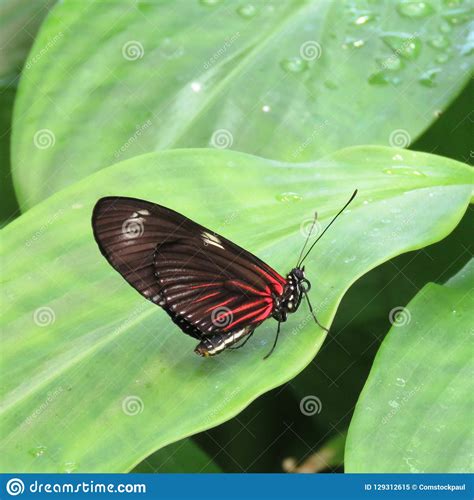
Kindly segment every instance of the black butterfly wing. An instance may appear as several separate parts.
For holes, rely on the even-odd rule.
[[[203,336],[257,326],[272,313],[275,295],[281,295],[286,280],[261,260],[237,245],[180,214],[165,207],[141,200],[119,197],[109,197],[99,200],[94,210],[92,221],[95,237],[103,254],[114,268],[142,295],[163,307],[184,332],[198,338]]]

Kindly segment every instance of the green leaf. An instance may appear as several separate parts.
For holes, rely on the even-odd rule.
[[[41,23],[56,0],[36,0],[32,2],[31,0],[3,0],[0,4],[0,82],[2,86],[7,86],[16,85],[16,81],[35,37],[35,35]]]
[[[377,355],[369,377],[358,402],[350,428],[346,447],[345,462],[347,472],[473,472],[472,454],[474,435],[470,418],[474,404],[472,388],[472,352],[469,347],[472,341],[472,311],[474,307],[474,260],[472,260],[444,285],[427,284],[407,306],[391,314],[394,324]]]
[[[186,439],[181,441],[171,444],[151,455],[134,468],[131,472],[136,473],[213,473],[222,472],[219,468],[206,453],[201,450],[199,446],[190,439]]]
[[[81,2],[67,0],[57,5],[47,20],[30,55],[15,112],[13,143],[15,183],[22,208],[28,208],[57,190],[119,160],[155,150],[188,147],[227,147],[269,158],[297,162],[312,160],[347,146],[370,143],[406,147],[436,118],[469,79],[470,63],[465,15],[448,23],[449,7],[437,0],[423,22],[398,11],[393,0],[377,2],[321,1],[254,2],[254,9],[245,9],[235,3],[180,0],[173,2]]]
[[[0,171],[1,185],[0,208],[0,226],[4,225],[17,215],[19,211],[15,195],[10,169],[10,140],[11,120],[16,89],[12,87],[0,89]]]
[[[50,7],[54,4],[54,0],[38,0],[34,2],[27,0],[2,0],[0,4],[0,176],[1,180],[0,213],[0,226],[4,225],[18,213],[18,205],[14,191],[10,169],[10,134],[12,123],[13,104],[16,91],[18,77],[39,26]]]
[[[259,395],[291,379],[313,359],[326,335],[315,325],[304,306],[284,326],[277,350],[266,362],[262,359],[273,341],[277,323],[268,320],[244,349],[204,360],[192,352],[197,341],[181,333],[164,312],[138,295],[103,259],[93,239],[90,223],[91,210],[98,197],[114,194],[127,195],[153,200],[187,215],[249,249],[285,274],[295,262],[316,207],[324,226],[358,187],[359,196],[304,263],[312,283],[311,298],[321,322],[329,327],[343,293],[361,275],[394,255],[427,245],[446,236],[456,226],[465,211],[471,192],[471,172],[465,165],[439,157],[390,148],[368,147],[343,150],[311,164],[287,164],[229,151],[203,150],[177,150],[140,156],[101,171],[50,198],[3,229],[4,296],[5,310],[2,321],[3,429],[4,468],[17,471],[52,471],[72,469],[83,471],[127,471],[156,449],[225,421],[237,414]]]

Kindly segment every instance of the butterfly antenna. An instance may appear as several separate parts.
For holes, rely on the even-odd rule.
[[[313,230],[317,220],[317,212],[315,212],[314,218],[309,232],[307,236],[304,244],[299,255],[296,265],[296,267],[299,267],[299,262],[301,258],[306,247],[310,237],[311,237]]]
[[[299,264],[298,268],[303,262],[312,250],[315,245],[321,238],[329,228],[354,199],[358,192],[357,188],[350,198],[342,208],[333,218],[323,231],[318,237],[312,244],[309,249],[299,263]]]

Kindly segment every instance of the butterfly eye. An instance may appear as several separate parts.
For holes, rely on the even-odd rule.
[[[300,281],[299,286],[301,290],[303,293],[307,293],[310,291],[311,287],[311,286],[310,282],[306,279],[305,278]]]

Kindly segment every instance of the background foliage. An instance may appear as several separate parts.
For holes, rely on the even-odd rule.
[[[363,168],[334,178],[331,163],[308,193],[295,169],[285,168],[285,181],[266,173],[271,164],[255,157],[245,161],[258,200],[269,187],[273,197],[254,207],[247,196],[249,187],[242,185],[211,215],[176,196],[164,164],[153,157],[133,158],[140,153],[178,147],[206,147],[233,149],[288,162],[314,161],[349,144],[374,144],[408,147],[472,163],[472,13],[468,2],[451,1],[411,2],[235,2],[62,2],[52,9],[29,52],[37,27],[54,2],[3,1],[1,52],[8,54],[0,66],[2,210],[4,224],[18,216],[18,202],[24,211],[56,191],[60,193],[7,226],[4,233],[8,283],[5,290],[15,328],[3,328],[9,356],[1,361],[9,376],[3,428],[6,448],[18,432],[30,431],[20,449],[11,449],[3,469],[40,470],[125,470],[158,446],[214,425],[240,410],[262,392],[306,369],[286,384],[267,393],[224,424],[163,448],[136,467],[141,471],[279,471],[288,456],[305,461],[311,470],[342,470],[345,435],[374,356],[390,326],[391,310],[405,306],[429,281],[444,283],[465,265],[471,254],[472,211],[468,211],[453,233],[440,243],[420,249],[450,233],[465,208],[469,191],[460,187],[456,195],[442,196],[436,213],[431,210],[428,190],[413,208],[396,190],[438,186],[451,162],[421,155],[410,157],[408,172],[428,169],[426,179],[411,175],[388,176],[380,171],[397,165],[388,151],[375,169],[373,151],[343,154],[340,164]],[[142,374],[132,379],[126,371],[110,385],[128,353],[145,345],[146,322],[137,320],[147,307],[104,266],[91,246],[87,225],[90,205],[101,194],[129,193],[163,201],[162,186],[169,186],[169,205],[187,207],[216,229],[282,268],[300,243],[299,224],[316,207],[327,217],[337,208],[321,188],[336,181],[345,193],[367,183],[364,168],[373,168],[375,184],[390,186],[390,208],[400,208],[422,226],[438,215],[443,223],[430,234],[414,234],[377,257],[369,246],[365,265],[339,264],[353,255],[341,255],[333,275],[324,275],[324,244],[314,257],[316,300],[329,321],[338,300],[325,300],[327,287],[336,286],[338,298],[349,283],[361,276],[343,298],[330,333],[317,357],[310,361],[323,338],[312,326],[280,348],[280,376],[263,380],[262,391],[255,387],[236,403],[231,389],[258,366],[258,345],[239,361],[224,369],[235,373],[208,402],[212,415],[189,427],[193,404],[170,438],[149,431],[147,445],[128,449],[141,418],[153,429],[150,407],[160,400],[156,392],[141,414],[132,417],[120,411],[126,384],[154,384]],[[435,436],[413,461],[408,451],[410,443],[381,457],[354,456],[350,443],[363,438],[378,421],[374,416],[365,429],[359,412],[351,430],[346,467],[366,471],[379,462],[387,470],[466,470],[466,458],[453,449],[453,463],[423,461],[447,435],[428,424],[424,435]],[[84,454],[82,442],[73,439],[62,453],[48,438],[54,413],[66,436],[91,430],[88,419],[100,416],[96,433],[110,424],[109,453]],[[204,172],[201,165],[188,175],[188,188],[213,195],[228,181],[221,172],[235,158],[213,153]],[[80,308],[79,300],[108,295],[101,286],[87,293],[90,273],[118,284],[119,294],[109,298],[95,317],[96,305]],[[46,330],[31,321],[35,311],[54,300],[54,314],[68,310],[69,322],[82,324],[66,331],[60,317]],[[351,242],[377,223],[373,212],[361,206],[362,218],[339,226]],[[119,327],[119,309],[135,346],[115,352],[103,344]],[[48,386],[74,358],[75,385]],[[115,390],[117,397],[81,407],[101,379],[100,391]],[[189,341],[171,333],[169,356],[189,352]],[[175,166],[182,176],[200,155],[179,153]],[[374,364],[364,394],[365,401],[388,361]],[[308,396],[319,401],[315,414],[302,414],[300,403]],[[398,433],[408,439],[406,411],[397,412]],[[292,235],[279,257],[270,248],[282,235]],[[87,175],[128,157],[132,160],[89,179]],[[54,401],[25,427],[25,420],[52,397]],[[277,228],[258,238],[253,229],[265,223]],[[152,331],[163,318],[158,311],[149,312]],[[10,146],[12,103],[16,102],[11,157]],[[98,359],[95,371],[84,368],[87,358]],[[388,393],[374,407],[382,412],[388,400]],[[16,281],[31,283],[19,295]],[[449,366],[440,372],[441,382],[450,377]],[[425,395],[435,405],[433,384]],[[373,266],[392,256],[391,260],[363,276]],[[444,186],[442,193],[454,193],[455,187]],[[70,307],[76,300],[78,312],[72,316]],[[50,363],[42,364],[41,357],[53,355]],[[82,268],[72,271],[69,258]],[[164,358],[161,349],[150,362]],[[156,175],[156,187],[145,186]],[[291,348],[300,353],[290,362]],[[33,250],[36,275],[31,274]],[[454,321],[449,328],[463,332]],[[463,286],[472,288],[472,276]],[[18,400],[24,409],[9,404]],[[13,194],[12,173],[18,198]],[[65,247],[57,244],[66,236]]]

